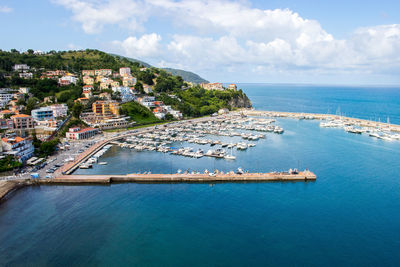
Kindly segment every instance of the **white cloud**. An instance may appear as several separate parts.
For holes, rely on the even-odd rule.
[[[100,33],[106,25],[113,25],[115,24],[133,31],[142,30],[142,24],[146,19],[145,13],[146,7],[138,1],[127,0],[105,1],[77,0],[51,0],[55,3],[63,6],[67,9],[71,10],[73,14],[72,19],[82,24],[82,29],[88,34]]]
[[[13,9],[7,6],[0,6],[0,13],[9,13],[13,11]]]
[[[157,34],[153,33],[151,34],[146,34],[138,38],[132,36],[122,41],[114,41],[113,44],[117,49],[122,49],[125,54],[131,57],[134,57],[138,59],[143,58],[152,58],[160,56],[160,46],[161,36]]]
[[[400,72],[400,24],[382,25],[357,29],[346,39],[336,39],[322,28],[318,21],[303,18],[297,13],[287,9],[264,10],[252,7],[249,3],[244,1],[208,0],[106,0],[99,1],[88,0],[52,0],[72,11],[74,20],[82,24],[83,30],[88,33],[99,33],[106,25],[113,25],[133,31],[145,30],[146,23],[153,17],[160,17],[172,22],[171,29],[172,39],[166,38],[162,41],[158,33],[146,34],[138,38],[132,36],[122,41],[113,41],[114,47],[126,55],[141,59],[156,58],[160,65],[167,65],[194,70],[208,70],[214,72],[232,71],[238,69],[254,70],[254,72],[271,71],[330,73],[367,73]]]

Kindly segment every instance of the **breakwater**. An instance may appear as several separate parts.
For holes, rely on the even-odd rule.
[[[53,179],[45,179],[39,180],[45,183],[100,183],[123,182],[157,182],[161,183],[166,182],[231,182],[254,181],[266,182],[271,181],[299,181],[316,180],[316,175],[310,171],[304,171],[302,172],[294,173],[282,172],[260,173],[248,173],[238,174],[234,173],[222,174],[192,174],[188,173],[178,174],[138,174],[116,175],[63,175]]]
[[[310,171],[306,171],[295,173],[282,172],[262,173],[248,173],[238,174],[234,173],[220,174],[192,174],[188,173],[178,174],[138,174],[116,175],[61,175],[56,178],[50,179],[25,179],[6,181],[0,181],[0,202],[8,195],[18,189],[30,185],[55,185],[60,184],[64,185],[91,184],[131,183],[196,183],[219,182],[275,182],[316,181],[316,175]]]
[[[400,125],[376,121],[374,121],[337,115],[329,114],[304,113],[292,112],[265,111],[257,110],[249,110],[243,109],[241,113],[248,116],[258,116],[275,117],[290,118],[297,119],[320,120],[341,120],[348,123],[355,124],[363,127],[380,128],[389,130],[395,132],[400,132]]]

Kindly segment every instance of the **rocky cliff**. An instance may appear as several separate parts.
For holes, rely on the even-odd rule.
[[[242,95],[236,96],[230,100],[229,101],[228,103],[231,107],[236,108],[251,108],[252,106],[252,104],[250,100],[247,96],[247,95],[243,93]]]

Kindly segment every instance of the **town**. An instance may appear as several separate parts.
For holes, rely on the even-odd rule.
[[[11,70],[1,78],[9,80],[9,86],[0,89],[0,129],[2,133],[0,161],[0,171],[26,172],[27,168],[34,171],[46,166],[46,159],[57,151],[69,148],[71,142],[91,139],[108,131],[114,131],[120,129],[130,129],[136,126],[180,120],[201,115],[210,115],[214,113],[228,111],[227,107],[217,104],[211,107],[206,105],[201,110],[193,113],[193,105],[186,104],[182,95],[191,89],[219,92],[238,92],[236,84],[231,84],[226,88],[220,83],[204,83],[196,84],[189,81],[185,81],[179,76],[173,76],[157,69],[143,66],[137,63],[128,65],[133,65],[134,70],[128,66],[121,66],[117,68],[102,68],[84,69],[77,71],[62,69],[49,69],[45,67],[31,66],[27,64],[18,62],[12,66]],[[24,52],[32,57],[46,56],[43,52]],[[24,85],[29,84],[35,79],[36,89]],[[187,99],[194,96],[188,94]]]

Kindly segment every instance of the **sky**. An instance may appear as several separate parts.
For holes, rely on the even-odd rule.
[[[142,60],[154,66],[178,68],[192,71],[213,82],[243,82],[333,84],[400,85],[400,1],[389,0],[371,1],[338,0],[334,1],[288,0],[239,0],[235,1],[217,0],[32,0],[0,0],[0,49],[7,50],[14,48],[20,51],[31,49],[45,51],[55,50],[96,49]]]

